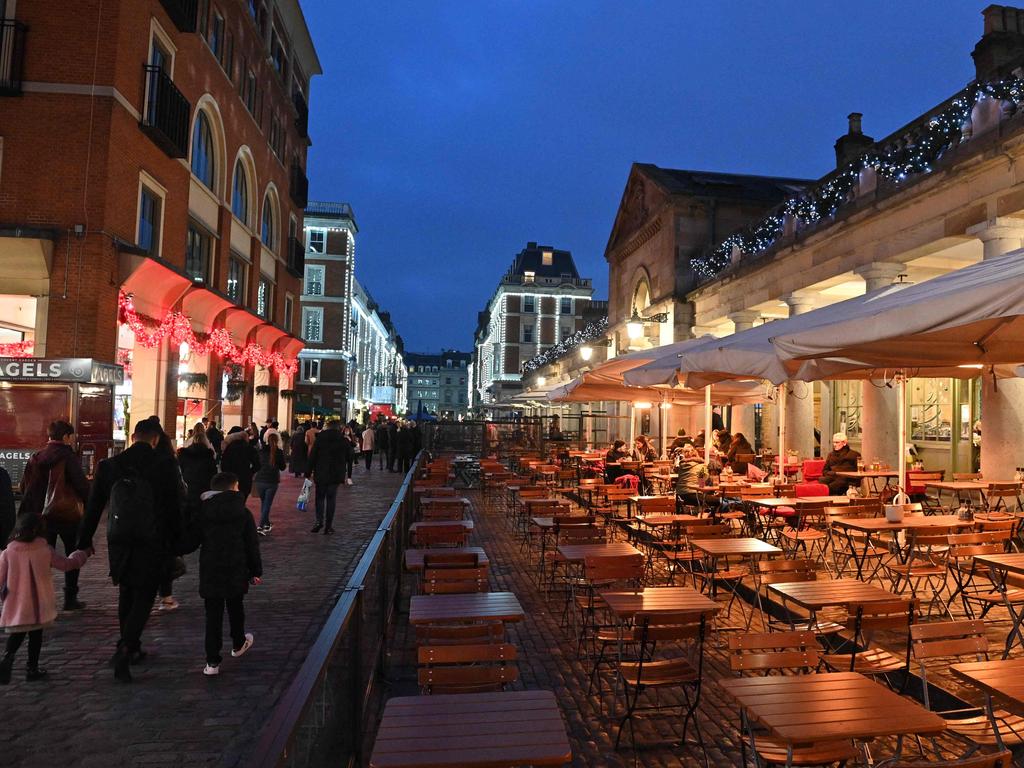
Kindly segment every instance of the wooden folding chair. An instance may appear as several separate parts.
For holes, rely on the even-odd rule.
[[[869,676],[881,676],[889,687],[893,688],[888,675],[898,672],[904,673],[899,693],[905,688],[909,675],[911,648],[910,629],[914,621],[916,602],[911,599],[901,599],[863,603],[849,603],[846,624],[854,627],[852,639],[845,642],[852,648],[850,653],[829,653],[822,656],[822,661],[832,671],[843,671],[856,672]],[[876,632],[885,630],[906,631],[907,640],[904,657],[900,657],[879,646],[872,646],[871,642]]]
[[[417,653],[419,665],[418,680],[423,694],[483,692],[503,690],[519,679],[516,646],[507,643],[487,644],[420,646]]]

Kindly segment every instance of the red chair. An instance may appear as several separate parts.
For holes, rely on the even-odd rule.
[[[802,478],[805,483],[816,481],[821,477],[825,463],[825,459],[809,459],[803,461],[802,468]]]
[[[795,494],[797,498],[804,498],[822,496],[829,496],[829,487],[823,483],[813,482],[798,483],[795,487]]]

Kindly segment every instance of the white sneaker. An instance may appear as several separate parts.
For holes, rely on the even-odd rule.
[[[206,665],[202,673],[206,676],[215,676],[219,675],[219,665],[206,664]]]
[[[345,484],[350,486],[353,485],[353,482],[351,478],[346,478]]]
[[[172,611],[180,607],[180,603],[171,595],[160,600],[157,606],[157,610],[162,611]]]
[[[231,652],[232,657],[239,657],[245,654],[252,646],[254,641],[254,637],[253,633],[246,633],[244,642],[240,648],[236,650],[234,648]]]

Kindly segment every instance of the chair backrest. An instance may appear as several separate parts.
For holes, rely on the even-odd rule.
[[[643,554],[619,556],[589,557],[585,558],[585,579],[591,583],[604,582],[640,584],[644,576],[645,560]]]
[[[986,656],[989,648],[985,622],[981,620],[960,620],[917,624],[911,627],[912,652],[915,659],[919,661],[936,658],[971,656],[976,658]]]
[[[482,644],[420,646],[417,653],[419,665],[418,680],[425,693],[447,693],[492,691],[501,690],[518,679],[517,652],[515,645],[504,643],[486,643]]]
[[[760,584],[765,585],[779,583],[790,583],[812,581],[816,581],[818,573],[814,561],[807,559],[775,559],[773,560],[760,560],[756,561],[758,579]]]
[[[1012,753],[1007,751],[991,754],[979,754],[964,759],[954,760],[936,760],[932,759],[921,761],[914,760],[886,763],[887,768],[1011,768],[1013,761]]]
[[[469,533],[468,529],[462,525],[452,524],[417,528],[414,532],[414,545],[422,547],[451,546],[455,547],[464,545],[468,539]]]
[[[813,631],[790,631],[786,632],[734,634],[729,636],[729,661],[731,670],[738,673],[751,672],[763,672],[801,669],[807,671],[813,670],[818,664],[821,650]]]
[[[822,475],[825,462],[825,459],[808,459],[803,461],[802,468],[802,476],[805,482],[816,480]]]
[[[475,568],[479,567],[479,555],[475,552],[465,552],[447,553],[442,551],[438,552],[430,552],[424,553],[423,560],[423,564],[424,570],[430,569],[451,568]]]
[[[505,624],[501,621],[489,621],[475,624],[434,624],[416,625],[416,639],[418,645],[458,645],[488,643],[502,643],[505,638]]]
[[[421,593],[426,594],[451,594],[480,593],[489,591],[488,572],[486,568],[459,568],[445,567],[424,569],[421,585]]]
[[[639,613],[635,615],[635,623],[631,633],[633,640],[644,645],[655,642],[668,644],[688,640],[696,640],[702,644],[705,634],[706,620],[704,615],[690,612],[680,613]]]
[[[450,503],[436,502],[423,505],[421,511],[421,518],[426,521],[449,520],[455,521],[464,519],[465,515],[465,507],[460,501],[457,503]]]
[[[907,479],[906,484],[906,493],[926,493],[925,482],[943,481],[945,477],[945,470],[908,470],[906,474]]]
[[[946,554],[948,562],[953,563],[979,555],[994,554],[999,554],[1005,551],[1007,542],[1010,540],[1011,530],[998,530],[994,531],[953,534],[947,536],[946,540],[949,548]]]
[[[674,514],[676,501],[674,496],[665,496],[663,497],[658,497],[641,499],[638,504],[641,515],[659,514]]]
[[[565,544],[574,544],[603,543],[606,538],[604,530],[596,525],[583,525],[574,524],[567,526],[555,525],[556,541],[558,545]]]
[[[594,526],[597,520],[596,516],[592,515],[554,515],[552,519],[555,526],[563,527],[580,526],[587,525]]]
[[[785,483],[783,484],[777,484],[773,486],[774,496],[782,498],[792,498],[795,493],[796,483]]]
[[[913,623],[915,599],[897,599],[890,600],[848,604],[848,624],[854,627],[857,639],[863,638],[870,635],[879,630],[894,630],[909,629]]]
[[[992,497],[1013,498],[1021,493],[1021,484],[1014,482],[990,482],[986,491],[986,496],[990,498]]]
[[[727,523],[715,524],[702,524],[688,524],[685,528],[686,534],[691,538],[703,539],[724,538],[732,536],[735,532],[733,528]]]
[[[454,487],[446,486],[433,486],[435,487],[430,487],[429,492],[423,495],[435,498],[448,497],[452,497],[456,496],[457,491]]]
[[[772,487],[759,487],[739,486],[739,497],[744,500],[762,498],[769,498],[774,496],[776,490]]]
[[[979,472],[960,473],[954,472],[953,475],[953,481],[969,481],[981,479],[981,473]]]

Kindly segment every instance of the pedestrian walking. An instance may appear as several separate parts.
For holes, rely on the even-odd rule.
[[[366,426],[360,437],[361,443],[361,451],[365,464],[366,471],[369,472],[372,468],[372,461],[375,445],[375,432],[371,424]]]
[[[218,472],[214,449],[208,438],[208,433],[199,423],[185,446],[178,451],[177,458],[183,480],[186,486],[186,500],[185,511],[187,521],[198,511],[201,494],[210,490],[210,483],[214,475]]]
[[[344,482],[346,475],[346,468],[351,449],[351,445],[341,432],[340,423],[336,420],[330,420],[323,431],[318,434],[309,457],[309,461],[305,477],[313,479],[315,486],[315,523],[310,532],[317,533],[323,528],[325,535],[334,533],[333,524],[338,486]]]
[[[16,513],[16,507],[11,478],[5,467],[0,467],[0,550],[4,549],[15,525]]]
[[[350,486],[354,484],[353,477],[353,472],[360,441],[358,436],[354,431],[350,423],[341,428],[345,443],[345,474],[344,483]]]
[[[378,467],[380,471],[384,471],[388,449],[388,432],[386,420],[381,419],[377,423],[375,429],[375,445],[378,456]]]
[[[157,423],[143,419],[135,425],[131,446],[119,454],[100,462],[85,511],[78,545],[78,549],[91,549],[94,535],[105,510],[108,517],[107,534],[110,575],[119,592],[118,616],[120,633],[113,662],[115,679],[122,682],[132,682],[129,664],[142,659],[141,636],[151,611],[167,558],[177,553],[182,533],[182,510],[184,499],[181,489],[180,473],[173,459],[156,451],[163,432]]]
[[[28,657],[26,680],[30,682],[42,679],[47,673],[39,667],[43,629],[53,623],[57,616],[56,601],[50,569],[54,568],[66,572],[76,571],[84,565],[90,553],[78,549],[65,558],[47,543],[44,518],[35,512],[25,512],[18,516],[10,544],[0,554],[0,590],[3,594],[3,607],[0,613],[0,624],[8,635],[4,655],[0,663],[0,684],[10,683],[15,654],[28,636]]]
[[[75,452],[75,430],[68,421],[56,420],[48,426],[48,443],[28,460],[22,479],[21,488],[23,495],[19,513],[32,512],[46,519],[46,540],[51,547],[56,547],[58,539],[63,543],[65,555],[69,555],[76,549],[84,506],[89,494],[89,485],[84,475],[79,458]],[[79,569],[69,569],[65,571],[64,588],[64,610],[81,610],[86,604],[78,600],[79,586]]]
[[[308,455],[308,448],[306,444],[306,433],[305,429],[297,428],[292,433],[290,440],[290,470],[295,478],[305,475]]]
[[[185,562],[171,550],[164,558],[162,574],[158,588],[158,600],[155,607],[161,611],[175,610],[179,607],[179,603],[173,596],[173,581],[185,573]],[[160,430],[160,437],[156,447],[157,454],[166,460],[170,460],[177,474],[177,480],[179,487],[179,497],[183,498],[187,497],[187,488],[170,436],[161,428],[159,416],[152,415],[146,420],[155,424]],[[195,425],[187,438],[191,441],[196,432],[204,429],[201,422]]]
[[[244,498],[248,498],[252,490],[253,476],[260,466],[258,453],[249,438],[249,434],[237,425],[231,429],[225,438],[221,464],[221,471],[230,472],[239,478],[239,489]]]
[[[415,454],[414,445],[415,436],[413,435],[412,428],[409,422],[404,422],[399,430],[397,438],[398,448],[399,471],[403,473],[407,473],[411,466],[412,460]]]
[[[392,472],[396,471],[396,462],[398,461],[399,439],[399,425],[397,420],[393,420],[387,426],[387,449],[388,453],[387,458],[387,465],[388,471]]]
[[[259,460],[260,466],[254,478],[254,488],[261,503],[260,523],[256,529],[258,534],[266,536],[273,530],[270,518],[271,507],[280,483],[280,474],[286,467],[284,452],[280,446],[280,436],[275,430],[267,433],[267,446],[259,451]]]
[[[244,598],[250,584],[261,584],[262,566],[256,529],[252,516],[246,508],[246,498],[239,492],[238,477],[226,472],[214,476],[210,490],[203,494],[199,513],[188,529],[183,548],[187,551],[200,550],[199,565],[199,592],[205,603],[205,645],[206,663],[202,673],[214,677],[220,673],[224,613],[226,608],[232,645],[231,657],[240,657],[253,646],[254,634],[245,630]]]
[[[221,457],[224,434],[217,426],[215,421],[211,420],[206,431],[207,437],[214,450],[216,459],[219,463]]]

